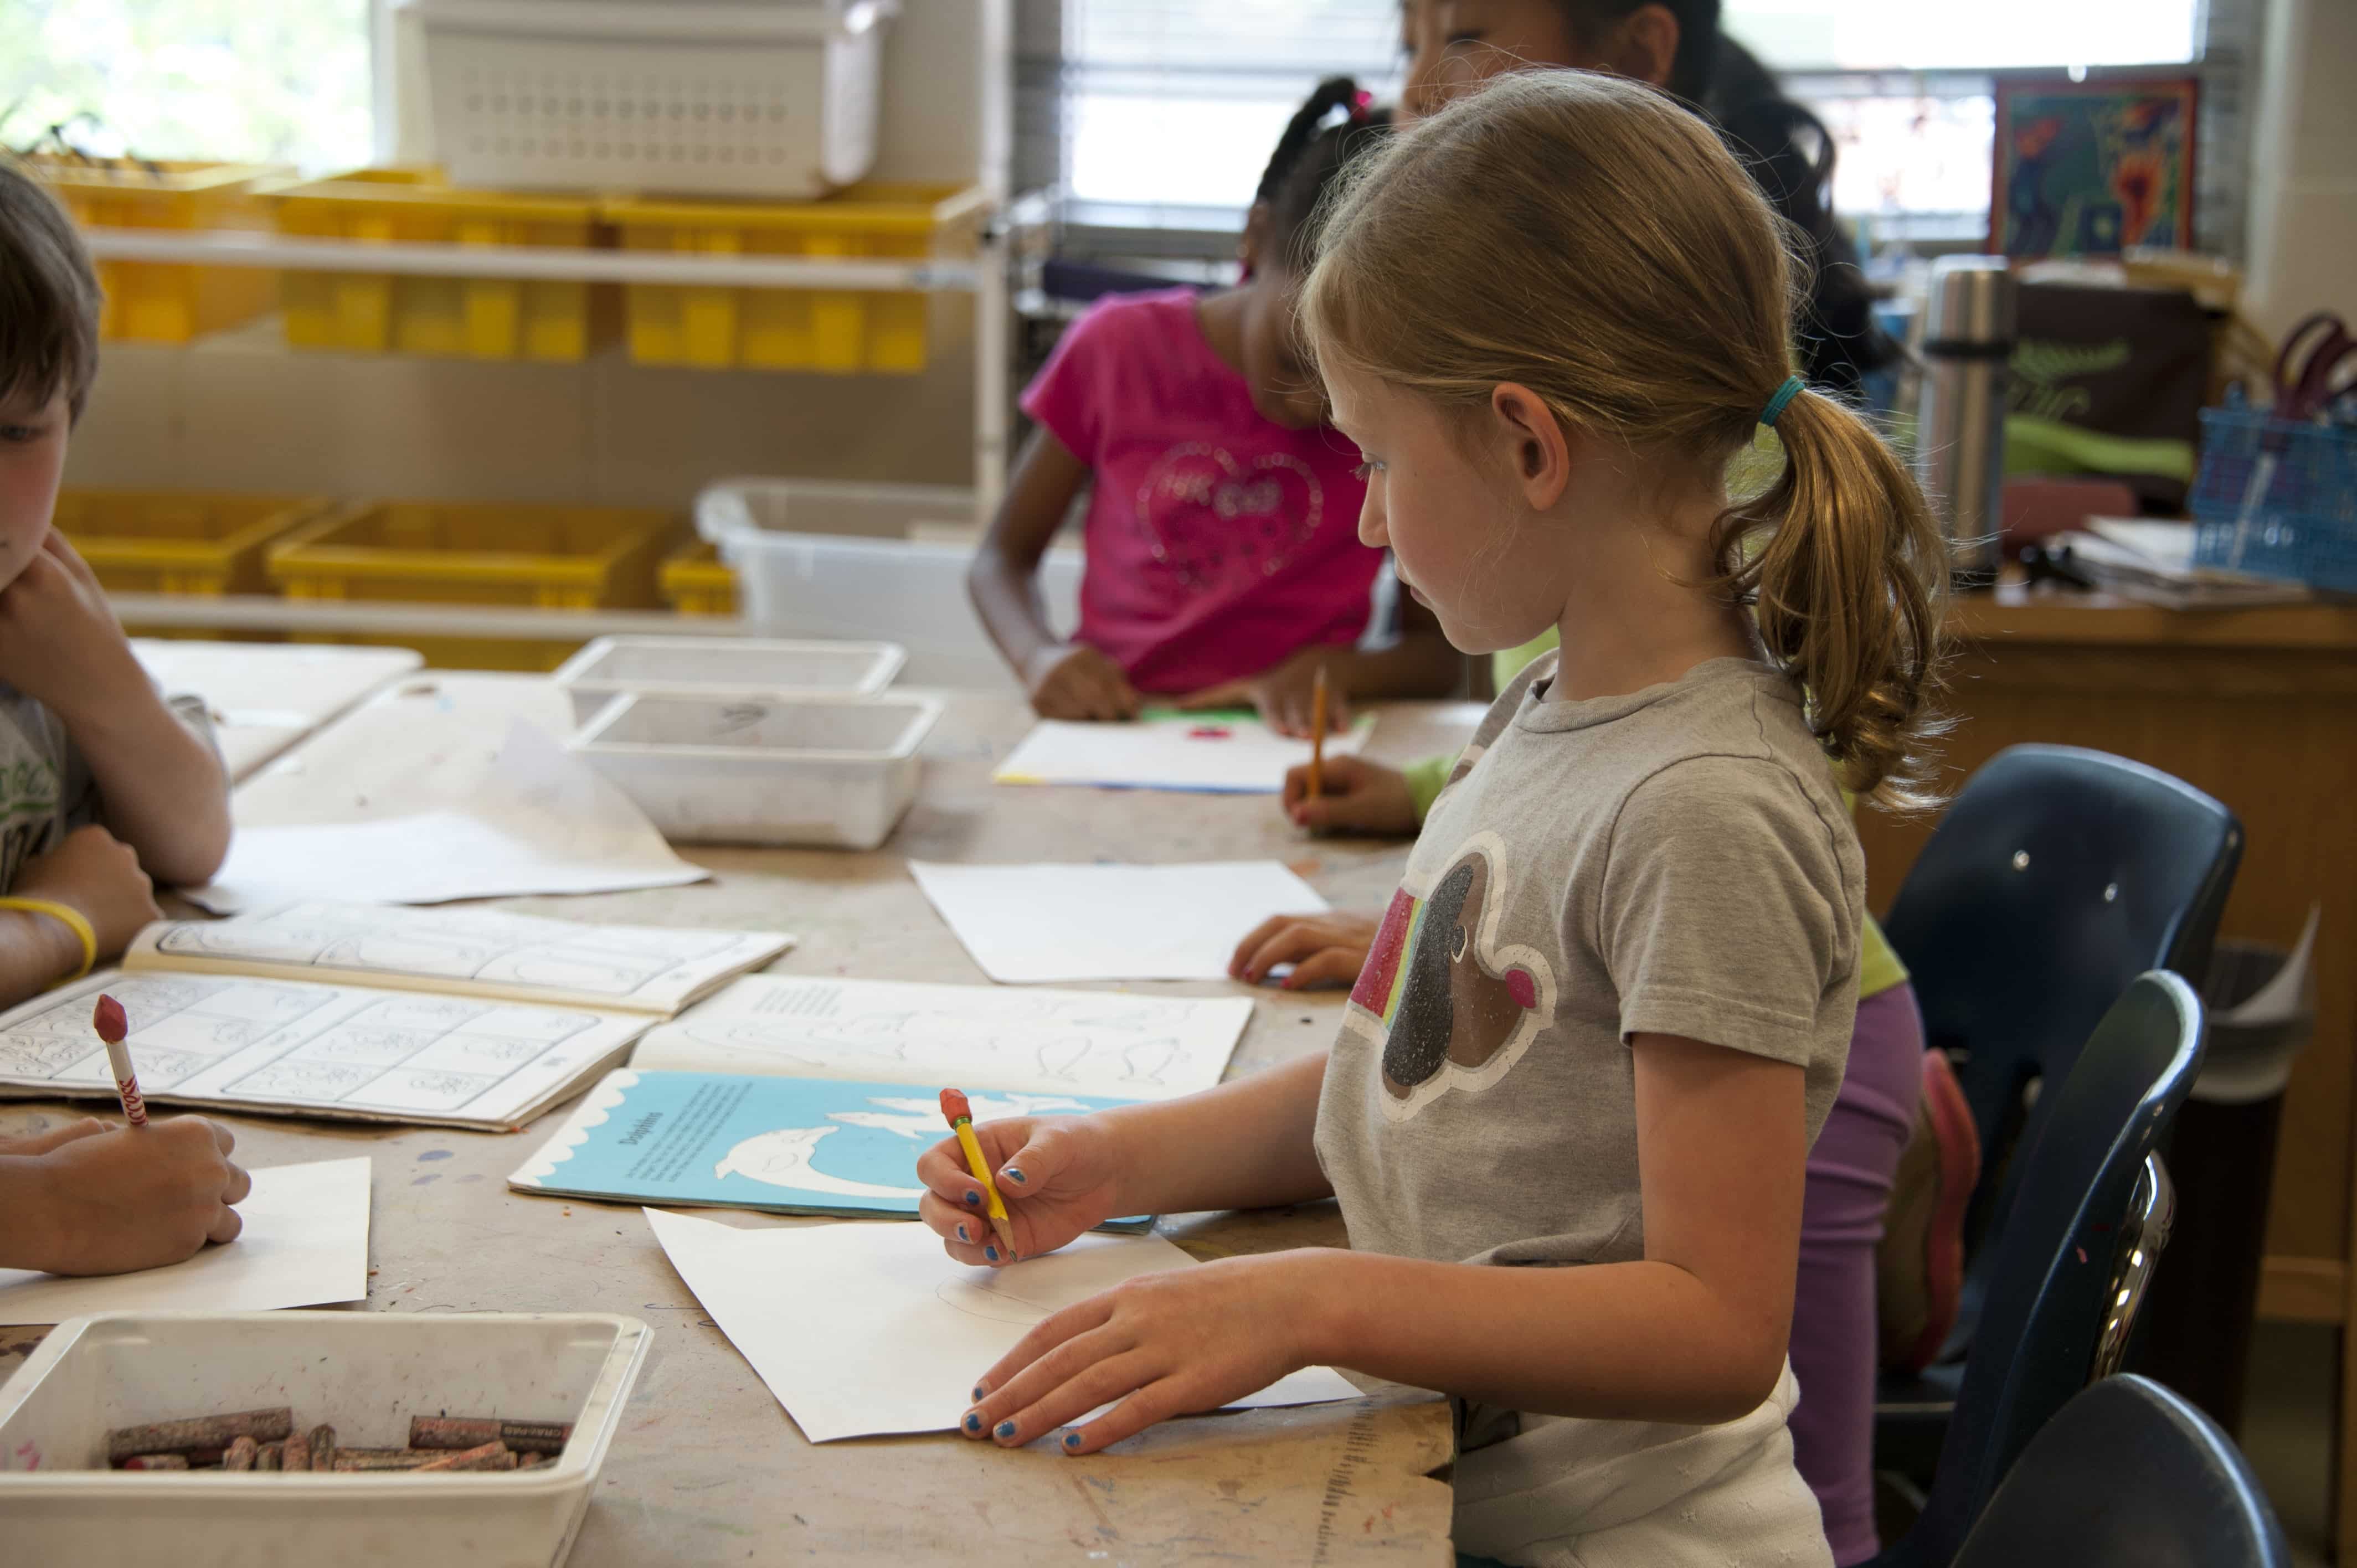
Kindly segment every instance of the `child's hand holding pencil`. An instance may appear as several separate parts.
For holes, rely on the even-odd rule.
[[[1053,1251],[1107,1219],[1133,1211],[1121,1207],[1118,1160],[1101,1125],[1086,1117],[1017,1117],[974,1124],[968,1129],[991,1181],[977,1180],[960,1137],[945,1138],[920,1157],[916,1174],[927,1191],[920,1205],[920,1218],[943,1239],[949,1255],[966,1264],[991,1267]],[[1002,1200],[1007,1230],[1003,1238],[989,1214],[988,1189],[995,1188]]]

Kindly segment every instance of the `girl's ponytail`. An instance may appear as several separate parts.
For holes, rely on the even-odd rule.
[[[1811,725],[1853,789],[1892,810],[1924,809],[1936,800],[1921,771],[1921,743],[1944,727],[1932,711],[1948,569],[1946,543],[1910,473],[1861,417],[1839,401],[1803,389],[1770,420],[1786,452],[1781,476],[1768,490],[1727,512],[1713,541],[1724,589],[1751,606],[1763,649],[1807,693]]]
[[[1321,81],[1289,121],[1258,183],[1254,198],[1255,204],[1273,202],[1329,116],[1337,109],[1360,110],[1364,96],[1353,78],[1335,77]]]

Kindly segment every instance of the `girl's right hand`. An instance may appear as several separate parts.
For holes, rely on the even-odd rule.
[[[1025,677],[1030,703],[1040,718],[1085,721],[1134,719],[1144,709],[1144,699],[1132,685],[1121,665],[1098,650],[1082,643],[1043,648],[1026,669]]]
[[[1419,827],[1415,800],[1404,773],[1353,755],[1335,753],[1324,758],[1321,793],[1314,800],[1308,794],[1309,768],[1305,764],[1287,770],[1283,788],[1282,807],[1296,826],[1317,832],[1343,832],[1397,836],[1412,836]]]
[[[974,1129],[1008,1215],[1019,1258],[1029,1258],[1058,1249],[1105,1220],[1123,1216],[1116,1135],[1101,1116],[1020,1117],[979,1123]],[[981,1189],[967,1165],[958,1139],[951,1136],[928,1150],[918,1161],[917,1175],[927,1190],[920,1204],[920,1218],[943,1239],[950,1256],[970,1265],[995,1267],[1017,1260],[985,1253],[998,1250]]]

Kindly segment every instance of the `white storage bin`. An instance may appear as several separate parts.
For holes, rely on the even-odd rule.
[[[875,159],[884,23],[899,10],[898,0],[722,0],[718,3],[634,0],[407,0],[421,26],[436,154],[457,185],[580,191],[633,190],[786,199],[815,198],[866,176]]]
[[[737,573],[743,618],[768,632],[797,638],[888,638],[909,650],[901,679],[915,685],[1012,692],[1019,685],[981,626],[967,593],[964,577],[974,552],[968,544],[913,540],[911,533],[972,519],[972,493],[932,487],[875,487],[767,479],[731,479],[709,487],[697,498],[696,527]],[[1040,564],[1039,583],[1052,629],[1066,638],[1078,627],[1082,555],[1076,549],[1051,549]]]
[[[909,695],[765,701],[669,697],[630,693],[615,700],[568,743],[571,749],[631,796],[661,831],[672,841],[874,849],[887,839],[914,798],[920,771],[918,749],[942,711],[938,699]]]
[[[159,1313],[99,1315],[61,1324],[0,1391],[0,1559],[11,1564],[169,1564],[171,1568],[253,1568],[253,1564],[317,1563],[344,1568],[554,1568],[567,1554],[647,1349],[651,1331],[642,1321],[608,1315],[401,1315],[361,1312]],[[480,1474],[132,1472],[104,1469],[107,1432],[116,1426],[290,1404],[299,1423],[332,1423],[340,1446],[403,1446],[412,1414],[489,1414],[521,1420],[571,1420],[575,1432],[558,1460],[530,1471]]]
[[[612,699],[628,693],[688,697],[764,698],[869,695],[887,688],[906,660],[905,650],[892,643],[622,636],[595,639],[557,671],[553,678],[570,696],[575,725],[585,725]]]

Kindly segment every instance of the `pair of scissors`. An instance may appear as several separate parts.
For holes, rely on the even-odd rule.
[[[2343,366],[2357,363],[2357,339],[2352,337],[2343,319],[2331,310],[2319,310],[2300,320],[2285,338],[2274,365],[2275,416],[2305,423],[2324,412],[2345,388],[2335,386]]]

